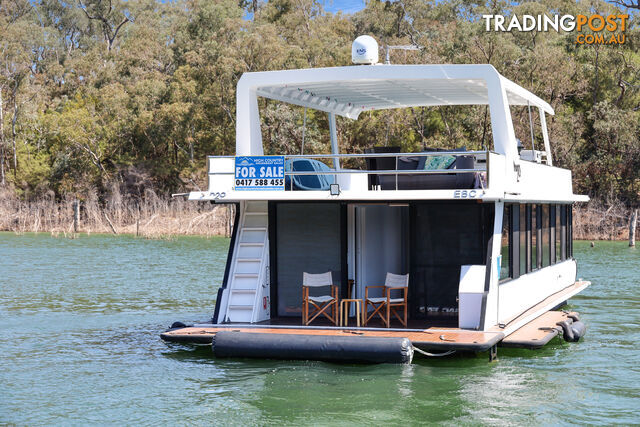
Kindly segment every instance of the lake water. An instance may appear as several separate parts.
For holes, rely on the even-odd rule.
[[[317,362],[215,360],[209,348],[169,345],[161,341],[158,334],[174,321],[199,321],[211,318],[217,287],[222,278],[229,239],[189,237],[166,240],[149,240],[126,237],[85,235],[73,240],[40,235],[0,233],[0,350],[3,364],[0,370],[0,423],[27,425],[58,424],[319,424],[323,425],[439,422],[443,424],[627,424],[640,423],[640,249],[629,249],[625,242],[597,242],[594,249],[585,242],[576,242],[575,254],[579,261],[579,276],[592,281],[592,286],[571,301],[570,308],[579,311],[588,328],[586,338],[576,345],[557,340],[538,351],[499,349],[499,362],[489,364],[486,354],[433,360],[416,359],[412,365],[341,365]]]

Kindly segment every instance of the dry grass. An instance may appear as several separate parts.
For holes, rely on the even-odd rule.
[[[612,203],[608,206],[604,206],[600,201],[591,201],[586,204],[579,204],[575,206],[573,211],[574,219],[574,239],[585,240],[627,240],[629,237],[629,220],[631,213],[629,209],[619,202]]]
[[[52,194],[48,197],[33,201],[25,201],[18,198],[10,190],[0,190],[0,230],[19,233],[30,232],[49,232],[53,235],[73,236],[74,232],[91,233],[127,233],[149,238],[164,238],[178,235],[229,236],[231,231],[235,213],[232,205],[216,206],[208,203],[190,202],[181,198],[160,198],[152,190],[147,190],[142,201],[122,196],[116,188],[105,202],[100,203],[95,193],[87,194],[80,199],[80,219],[74,231],[74,197],[57,202]]]

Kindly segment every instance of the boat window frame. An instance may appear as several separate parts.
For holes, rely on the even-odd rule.
[[[535,214],[536,246],[535,250],[536,252],[536,264],[534,270],[538,270],[542,268],[543,245],[542,238],[542,204],[535,204],[535,210],[536,210]]]
[[[561,251],[560,255],[561,261],[566,261],[568,252],[567,237],[568,237],[567,232],[567,215],[568,205],[560,205],[560,247]]]
[[[541,268],[545,268],[553,265],[552,261],[551,250],[552,245],[551,234],[551,213],[550,215],[551,205],[549,204],[541,204],[540,210],[541,214],[541,226],[540,233],[542,237],[541,244],[542,257],[541,258]]]
[[[521,271],[522,253],[527,253],[526,247],[524,252],[521,249],[521,236],[524,236],[525,240],[527,235],[526,220],[524,226],[521,223],[521,212],[524,213],[526,218],[526,205],[518,203],[505,203],[503,209],[503,234],[504,232],[504,225],[505,217],[508,221],[508,243],[507,252],[509,257],[508,262],[508,272],[506,277],[499,276],[499,285],[517,279],[526,273]],[[502,255],[503,249],[502,240],[504,235],[501,233],[501,250],[500,255]]]
[[[527,244],[527,204],[519,204],[519,234],[518,238],[519,252],[519,272],[518,276],[526,275],[527,271],[527,255],[529,251]]]
[[[567,258],[572,260],[573,256],[573,204],[568,204],[567,207]]]
[[[502,241],[505,239],[505,231],[506,233],[506,244],[507,264],[505,265],[505,261],[503,258],[502,260],[499,273],[499,283],[513,279],[513,259],[512,255],[513,241],[513,237],[512,204],[505,203],[503,207],[502,227],[501,228],[500,257],[503,254],[505,246]],[[502,275],[505,268],[506,266],[506,276]]]
[[[532,234],[532,219],[533,217],[532,212],[533,206],[530,204],[526,204],[526,241],[526,273],[529,273],[533,271],[532,256],[533,241]]]
[[[535,271],[572,259],[573,248],[572,229],[571,225],[572,205],[564,203],[504,203],[503,223],[508,220],[508,251],[509,257],[508,276],[499,276],[499,284],[513,280]],[[500,254],[504,251],[503,239],[505,229],[503,224],[501,237]],[[548,260],[548,265],[543,265],[544,257]],[[544,210],[548,210],[548,215],[543,215]],[[548,236],[547,240],[543,239],[544,235]],[[546,249],[542,245],[547,245]],[[518,260],[517,264],[514,260]]]
[[[511,226],[510,247],[511,251],[510,256],[510,268],[511,276],[514,280],[521,276],[520,265],[520,203],[515,203],[511,205]]]
[[[552,204],[550,207],[550,222],[552,235],[551,238],[552,264],[557,264],[560,260],[560,205]]]

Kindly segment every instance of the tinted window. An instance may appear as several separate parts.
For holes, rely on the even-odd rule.
[[[570,259],[573,255],[573,222],[572,205],[568,205],[567,208],[567,255]]]
[[[538,249],[537,226],[538,222],[537,207],[536,205],[531,205],[531,270],[535,270],[538,266],[538,254],[537,247]]]
[[[550,247],[550,238],[549,205],[541,205],[541,225],[542,247],[542,268],[550,265],[551,254]]]
[[[560,230],[561,230],[560,234],[561,246],[561,259],[564,260],[567,258],[567,205],[561,205],[560,216],[561,226]]]
[[[511,277],[509,266],[509,260],[510,256],[509,249],[509,245],[511,229],[511,220],[510,216],[511,212],[511,205],[505,205],[504,208],[503,221],[501,241],[501,258],[500,279],[503,279]]]
[[[527,212],[526,205],[521,205],[519,215],[520,213],[520,229],[519,238],[520,252],[519,256],[520,260],[520,275],[527,273],[527,257],[528,253],[527,242],[527,232],[530,228],[527,222]]]
[[[562,232],[561,223],[561,213],[562,205],[557,205],[555,212],[555,262],[560,262],[562,258],[561,253],[561,230]]]

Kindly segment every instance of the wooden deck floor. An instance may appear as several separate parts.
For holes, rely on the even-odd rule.
[[[193,327],[189,327],[166,332],[161,335],[164,340],[174,342],[187,342],[205,344],[210,344],[215,333],[223,330],[263,334],[286,334],[336,336],[371,337],[408,338],[416,346],[421,348],[439,350],[454,350],[485,351],[498,343],[505,335],[500,332],[485,332],[465,330],[454,328],[430,328],[423,330],[404,330],[361,328],[341,328],[279,327],[271,326],[265,327],[249,325],[236,326],[232,325],[200,325]]]

